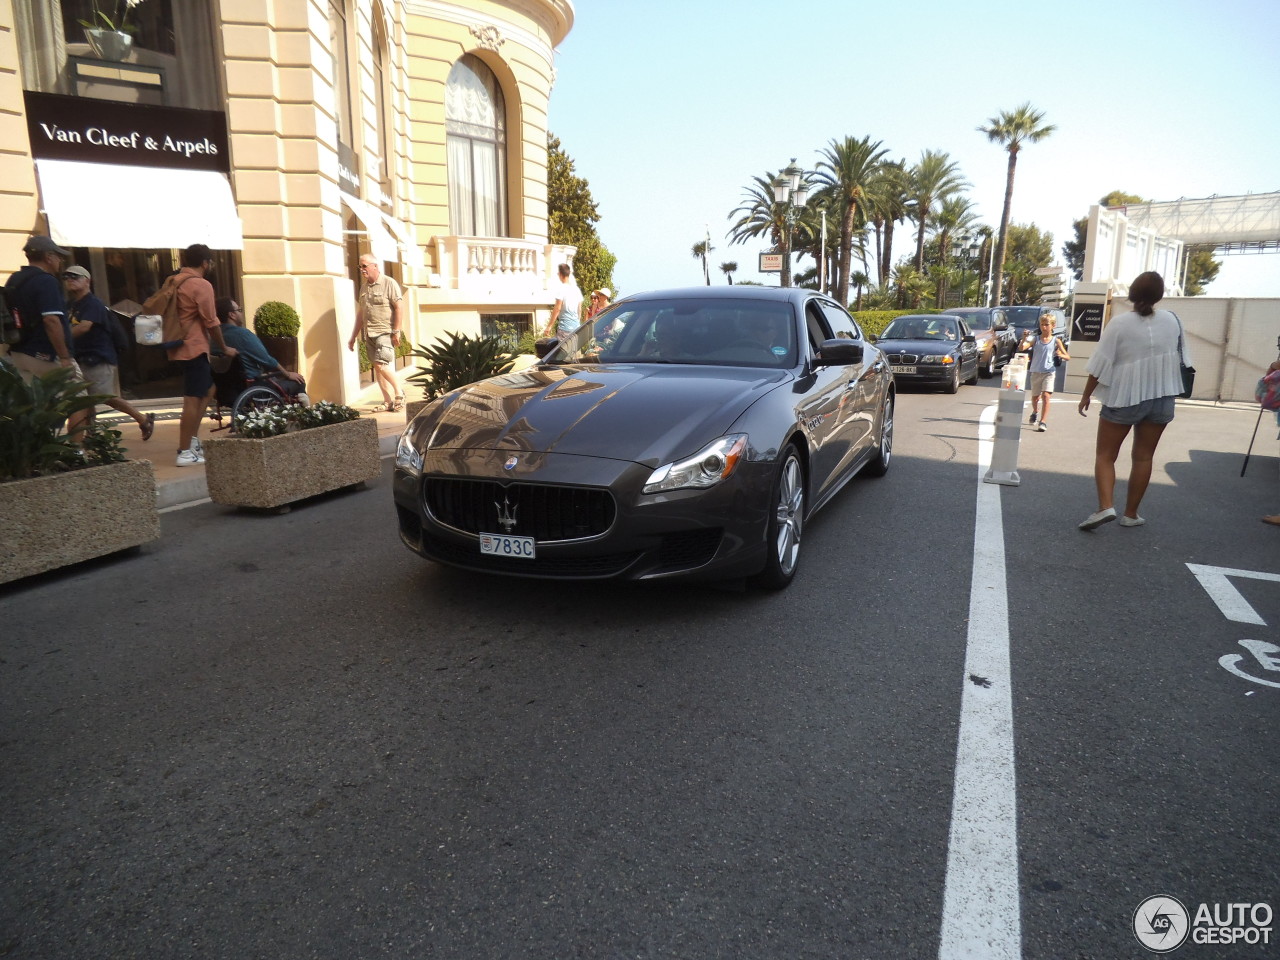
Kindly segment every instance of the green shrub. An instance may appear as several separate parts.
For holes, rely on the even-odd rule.
[[[74,412],[91,408],[107,398],[87,394],[88,384],[74,380],[70,368],[61,368],[33,378],[30,383],[25,382],[15,367],[6,362],[0,362],[0,480],[27,478],[59,470],[99,464],[124,458],[119,454],[118,439],[113,446],[109,438],[94,437],[84,453],[63,432],[66,420]]]
[[[300,330],[300,317],[292,306],[279,301],[268,301],[260,305],[254,313],[253,323],[255,332],[260,336],[297,337]]]
[[[891,321],[898,316],[909,315],[934,314],[944,312],[933,308],[922,308],[920,309],[866,310],[853,312],[852,315],[862,329],[865,336],[880,336]]]
[[[509,371],[514,363],[501,337],[471,337],[450,333],[449,339],[439,338],[431,346],[414,349],[413,355],[418,359],[420,370],[408,378],[409,382],[423,386],[423,399],[430,400],[459,387]]]

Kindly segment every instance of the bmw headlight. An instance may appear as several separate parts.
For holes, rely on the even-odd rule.
[[[955,362],[955,357],[949,355],[929,355],[921,356],[919,362],[925,364],[950,364]]]
[[[421,476],[423,465],[423,457],[410,438],[411,431],[407,430],[400,436],[395,455],[395,466],[417,477]]]
[[[747,449],[748,435],[738,434],[724,437],[713,442],[688,459],[663,465],[653,472],[643,489],[643,493],[648,494],[688,488],[708,488],[720,482],[732,474]]]

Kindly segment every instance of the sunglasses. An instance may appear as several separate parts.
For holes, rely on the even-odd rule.
[[[74,280],[89,279],[77,274],[68,272],[62,274],[62,279],[67,280]]]

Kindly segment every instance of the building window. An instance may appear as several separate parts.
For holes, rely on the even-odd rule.
[[[225,104],[217,66],[217,30],[210,0],[97,0],[38,0],[14,0],[14,17],[24,90],[129,102],[218,110]]]
[[[481,337],[496,337],[502,340],[505,349],[513,353],[518,350],[521,339],[533,330],[533,317],[529,314],[480,314]]]
[[[374,145],[377,152],[379,165],[378,178],[385,198],[389,200],[391,196],[391,146],[389,134],[392,125],[389,121],[387,87],[388,44],[380,5],[375,5],[373,21],[373,66],[374,88],[373,121],[375,136]]]
[[[329,0],[330,50],[332,61],[331,77],[334,87],[336,122],[341,186],[354,196],[360,196],[359,181],[359,166],[354,148],[354,129],[349,66],[348,27],[346,11],[346,0]]]
[[[478,57],[467,54],[455,63],[448,76],[445,102],[450,224],[451,234],[458,236],[502,237],[508,235],[506,217],[506,177],[505,104],[501,89],[493,73]]]

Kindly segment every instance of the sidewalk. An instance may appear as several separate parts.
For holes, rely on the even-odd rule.
[[[154,414],[156,418],[155,432],[149,441],[142,442],[138,424],[130,418],[112,411],[108,414],[99,414],[99,421],[120,430],[127,458],[151,461],[156,478],[157,506],[162,509],[198,502],[208,497],[204,466],[178,467],[175,463],[178,445],[180,407],[169,405],[140,402],[135,404],[141,412]],[[393,454],[399,437],[406,424],[405,413],[371,413],[367,405],[355,407],[363,416],[375,419],[378,424],[381,454],[385,457]],[[206,417],[201,423],[199,436],[203,440],[226,435],[226,431],[213,432],[218,423]]]

